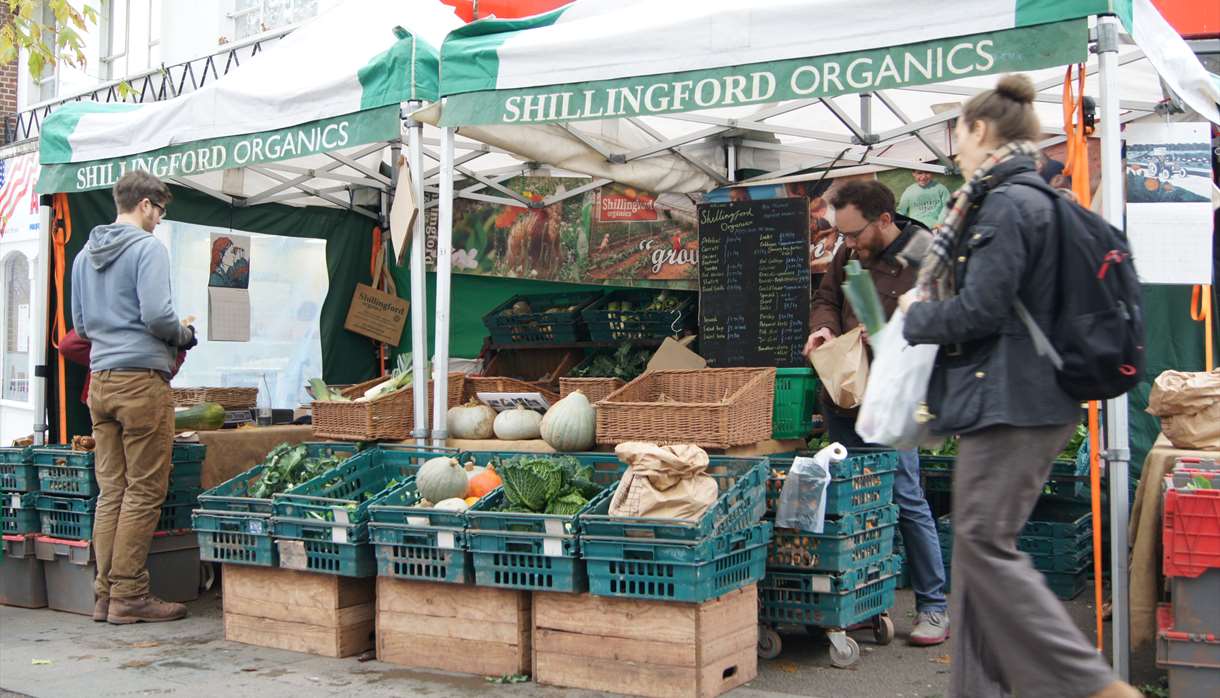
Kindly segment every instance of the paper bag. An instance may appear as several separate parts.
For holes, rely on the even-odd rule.
[[[1155,380],[1150,392],[1147,412],[1155,416],[1166,417],[1175,415],[1196,413],[1220,402],[1220,368],[1209,372],[1185,372],[1169,370],[1162,372]]]
[[[609,509],[610,516],[660,518],[696,520],[715,503],[719,495],[719,488],[714,478],[705,474],[710,459],[703,449],[693,445],[659,446],[655,444],[639,442],[625,442],[615,447],[615,455],[629,466],[614,494]]]
[[[833,402],[842,409],[856,408],[861,404],[868,378],[868,356],[864,345],[862,327],[856,327],[850,331],[824,344],[812,352],[810,360]]]
[[[1175,415],[1161,418],[1162,431],[1175,448],[1198,450],[1220,450],[1220,401],[1216,401],[1209,406],[1197,412]]]

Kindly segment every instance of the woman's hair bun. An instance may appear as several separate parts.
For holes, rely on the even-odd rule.
[[[1011,74],[1000,77],[995,88],[996,93],[1013,101],[1024,104],[1031,104],[1035,96],[1035,88],[1030,78],[1023,74]]]

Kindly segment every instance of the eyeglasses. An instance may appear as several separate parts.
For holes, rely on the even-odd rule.
[[[874,225],[878,221],[870,221],[864,226],[854,231],[849,231],[839,228],[839,233],[845,237],[855,239],[859,237],[869,228]]]
[[[159,210],[162,218],[166,216],[167,210],[164,206],[149,200],[150,205],[154,207]]]

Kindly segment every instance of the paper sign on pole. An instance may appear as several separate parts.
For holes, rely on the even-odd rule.
[[[414,190],[412,176],[410,170],[406,165],[405,158],[400,158],[399,174],[390,215],[390,232],[397,263],[403,264],[407,250],[410,245],[412,232],[418,212],[418,207],[414,197]]]

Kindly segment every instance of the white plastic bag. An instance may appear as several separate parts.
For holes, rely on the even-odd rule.
[[[909,345],[903,336],[905,313],[898,309],[881,331],[872,340],[874,358],[864,396],[856,423],[856,431],[864,441],[904,449],[916,448],[928,438],[927,420],[921,416],[926,410],[927,388],[939,349],[937,345]]]
[[[777,506],[775,527],[795,529],[820,534],[824,527],[827,491],[831,480],[830,464],[841,461],[848,456],[846,448],[836,442],[820,450],[812,457],[796,457],[785,478]]]

